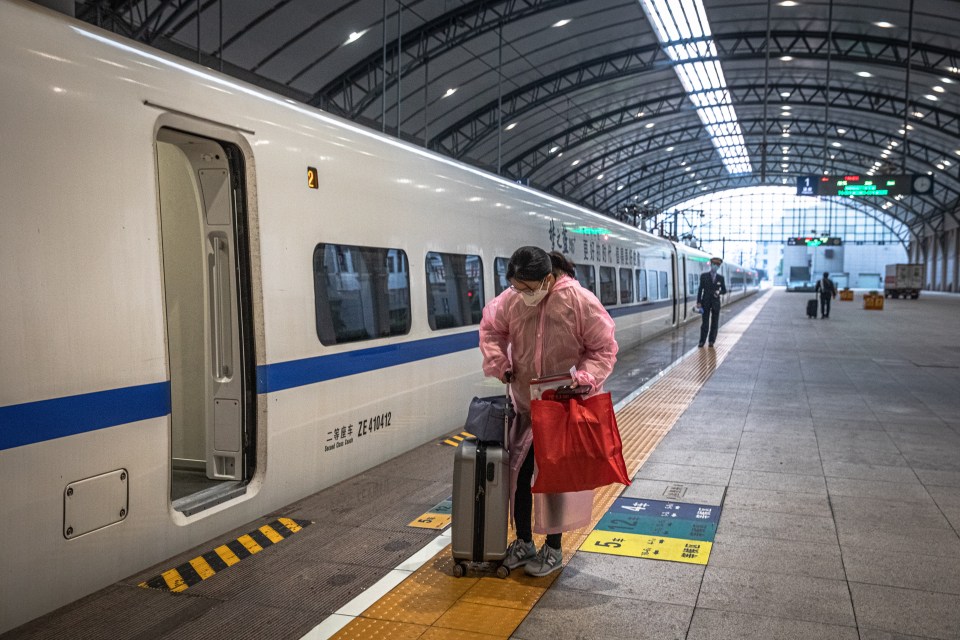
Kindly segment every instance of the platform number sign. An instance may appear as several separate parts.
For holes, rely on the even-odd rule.
[[[318,185],[319,181],[317,168],[313,167],[307,167],[307,182],[308,188],[313,189],[318,189]]]

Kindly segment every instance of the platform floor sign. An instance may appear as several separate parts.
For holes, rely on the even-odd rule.
[[[581,546],[580,551],[699,564],[706,564],[711,550],[720,514],[720,506],[705,505],[627,498],[618,498]]]
[[[409,527],[425,528],[432,529],[444,529],[451,523],[452,515],[452,496],[433,507],[427,512],[408,524]]]

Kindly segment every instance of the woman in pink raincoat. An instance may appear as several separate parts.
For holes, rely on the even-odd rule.
[[[562,567],[561,536],[563,531],[581,528],[589,523],[592,507],[593,491],[557,494],[536,494],[536,520],[531,527],[531,514],[534,498],[531,492],[534,463],[532,430],[530,424],[530,380],[575,368],[576,383],[588,387],[588,396],[599,393],[615,362],[618,348],[614,335],[614,322],[594,294],[579,284],[572,264],[559,252],[548,253],[538,247],[526,246],[516,250],[510,259],[506,276],[512,285],[484,307],[479,331],[484,373],[510,385],[518,416],[508,437],[512,483],[514,487],[513,512],[517,538],[508,548],[504,565],[511,570],[523,565],[528,574],[536,576],[546,575]],[[545,545],[538,551],[532,540],[532,532],[547,534]]]

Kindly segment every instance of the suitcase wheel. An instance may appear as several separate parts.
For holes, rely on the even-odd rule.
[[[453,568],[453,576],[457,578],[463,577],[467,572],[467,564],[463,562],[456,562]]]
[[[507,578],[510,574],[510,569],[502,565],[497,568],[496,573],[497,577],[503,579]]]

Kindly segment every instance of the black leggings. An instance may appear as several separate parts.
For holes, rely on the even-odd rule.
[[[517,538],[527,542],[532,541],[532,498],[531,485],[534,469],[534,454],[532,443],[530,449],[519,471],[516,490],[514,498],[514,518],[517,530]],[[562,533],[547,534],[546,541],[547,545],[555,549],[560,549]]]

